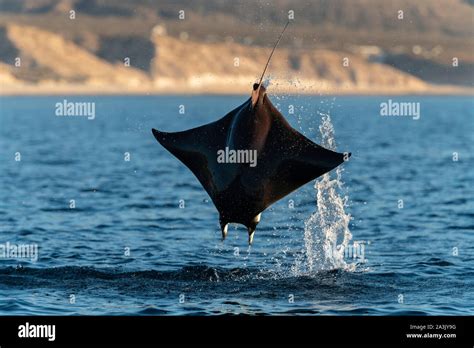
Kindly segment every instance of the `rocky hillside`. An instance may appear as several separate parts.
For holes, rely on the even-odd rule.
[[[156,55],[152,65],[152,77],[156,86],[162,89],[175,89],[174,85],[178,84],[189,90],[215,91],[224,88],[233,92],[248,91],[253,82],[257,81],[263,70],[270,52],[268,48],[249,47],[233,43],[213,43],[205,44],[159,35],[153,39],[156,49]],[[274,88],[289,91],[304,88],[312,92],[324,90],[347,92],[353,91],[368,92],[378,89],[393,90],[420,91],[427,88],[426,84],[417,78],[382,64],[369,62],[355,55],[341,52],[325,50],[280,48],[276,51],[271,62],[268,75]]]
[[[73,43],[65,39],[60,35],[33,27],[27,26],[10,25],[4,29],[4,38],[10,46],[14,48],[21,60],[19,66],[9,70],[18,78],[35,82],[45,81],[72,82],[91,84],[122,84],[132,86],[137,86],[144,82],[149,80],[146,74],[132,67],[128,68],[121,64],[111,64],[99,58]]]
[[[302,0],[297,2],[286,0],[263,1],[177,0],[115,0],[0,0],[0,93],[45,92],[115,93],[132,92],[210,92],[233,93],[248,92],[249,87],[260,75],[272,45],[286,20],[289,11],[294,11],[295,16],[272,61],[269,71],[274,88],[289,91],[296,89],[311,92],[351,93],[428,92],[458,88],[472,88],[474,79],[474,47],[472,19],[474,15],[472,2],[461,0],[396,0],[382,3],[376,0]]]

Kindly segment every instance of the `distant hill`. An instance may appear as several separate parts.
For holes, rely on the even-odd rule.
[[[157,49],[157,55],[152,64],[152,76],[157,86],[173,89],[174,85],[178,83],[188,89],[212,91],[219,88],[226,88],[232,91],[249,91],[252,83],[260,76],[271,50],[231,43],[201,43],[185,41],[167,36],[157,35],[153,40]],[[281,48],[273,57],[269,76],[273,83],[272,88],[297,91],[297,87],[312,86],[312,93],[319,89],[367,92],[384,89],[410,91],[423,91],[428,86],[419,79],[382,64],[367,61],[355,55],[327,50]]]
[[[331,90],[341,89],[366,92],[373,90],[430,90],[435,85],[448,85],[474,87],[474,9],[472,1],[454,0],[399,0],[389,1],[367,0],[333,0],[305,1],[275,0],[271,1],[173,0],[167,1],[125,0],[0,0],[0,82],[4,87],[21,84],[48,86],[52,85],[105,86],[111,89],[142,90],[159,90],[167,85],[177,89],[176,81],[180,81],[180,88],[193,91],[215,91],[217,81],[227,81],[228,86],[219,88],[238,93],[261,72],[268,53],[286,20],[289,11],[293,11],[295,16],[271,65],[270,74],[283,81],[299,80],[315,86],[325,86]],[[14,67],[16,57],[22,57],[22,68]],[[342,58],[349,58],[349,66],[342,66]],[[240,58],[240,67],[234,67],[234,58]],[[130,59],[130,67],[124,65],[124,58]],[[75,19],[70,19],[70,10],[75,11]],[[184,11],[184,19],[179,19],[180,11]],[[454,59],[460,63],[453,67]],[[403,10],[403,20],[398,17]]]

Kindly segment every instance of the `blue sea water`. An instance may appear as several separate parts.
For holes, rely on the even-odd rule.
[[[353,157],[343,165],[340,194],[348,197],[344,212],[352,217],[349,226],[353,241],[365,241],[365,260],[346,260],[352,267],[307,267],[305,256],[309,248],[306,222],[317,209],[317,190],[311,182],[263,212],[252,247],[248,248],[246,229],[240,225],[231,226],[227,240],[221,241],[217,212],[208,196],[191,172],[159,145],[151,134],[152,127],[168,131],[182,130],[216,120],[245,100],[246,96],[92,96],[56,97],[0,97],[0,243],[38,245],[38,260],[0,256],[0,315],[42,314],[65,315],[207,315],[227,313],[242,314],[407,315],[474,315],[474,103],[471,97],[397,96],[356,97],[302,96],[270,97],[292,125],[314,141],[321,143],[320,126],[323,114],[330,115],[338,151],[351,151]],[[95,118],[55,116],[55,104],[64,100],[95,102]],[[420,103],[421,118],[380,116],[380,104],[389,100]]]

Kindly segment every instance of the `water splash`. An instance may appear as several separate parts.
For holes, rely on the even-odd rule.
[[[316,200],[316,209],[305,223],[304,236],[304,241],[305,245],[302,253],[295,266],[294,271],[299,274],[304,273],[312,273],[320,271],[335,269],[340,269],[351,270],[355,269],[355,264],[347,264],[344,258],[346,248],[348,247],[352,237],[349,227],[351,215],[344,210],[347,206],[348,197],[343,194],[344,189],[342,179],[343,167],[338,167],[336,171],[327,173],[315,182]],[[321,125],[318,127],[321,135],[321,146],[336,151],[336,145],[333,126],[329,114],[321,114]]]

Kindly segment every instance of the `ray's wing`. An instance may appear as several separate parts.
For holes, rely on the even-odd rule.
[[[263,202],[265,208],[310,181],[330,171],[339,165],[344,162],[344,154],[335,152],[324,148],[318,145],[291,127],[282,115],[271,103],[267,97],[265,103],[269,108],[272,118],[272,127],[269,135],[267,139],[266,151],[279,152],[278,161],[274,161],[275,155],[269,154],[273,160],[266,163],[264,172],[268,177],[264,184],[265,188],[265,196]],[[346,154],[349,158],[350,153]]]
[[[152,128],[153,134],[159,143],[175,156],[193,172],[214,202],[216,195],[229,180],[229,176],[224,167],[217,165],[217,151],[221,149],[226,140],[229,127],[234,116],[247,102],[231,111],[224,117],[214,122],[198,127],[184,131],[178,132],[162,132]]]

